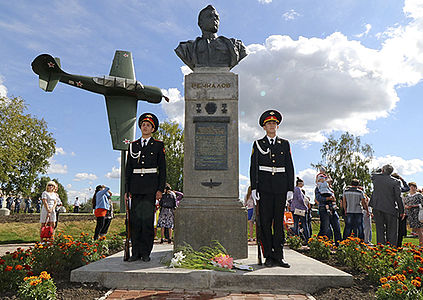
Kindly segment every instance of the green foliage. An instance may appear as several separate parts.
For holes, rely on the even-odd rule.
[[[184,152],[183,150],[184,134],[183,130],[179,128],[178,124],[173,122],[164,122],[160,124],[158,131],[154,134],[154,138],[158,139],[163,141],[165,145],[167,168],[166,166],[167,178],[167,182],[171,185],[172,189],[179,191],[183,191],[183,166]]]
[[[288,237],[286,241],[290,249],[297,250],[302,246],[302,240],[299,236],[296,235]]]
[[[49,165],[48,159],[55,153],[55,140],[47,129],[47,123],[43,120],[24,113],[26,106],[23,99],[17,97],[15,98],[0,97],[0,166],[0,186],[7,194],[12,193],[21,193],[25,196],[29,194],[36,178],[41,173],[45,173]]]
[[[43,271],[39,276],[35,276],[25,277],[23,282],[19,287],[18,294],[19,298],[25,300],[51,300],[56,299],[56,287],[51,277],[47,272]]]
[[[0,292],[5,291],[12,290],[16,290],[24,277],[32,275],[32,268],[30,265],[30,257],[29,251],[24,251],[19,248],[14,252],[6,255],[0,258]]]
[[[376,292],[377,299],[389,300],[394,299],[415,300],[423,299],[423,295],[421,292],[421,281],[414,279],[410,279],[405,276],[401,274],[385,277],[380,278],[381,285]]]
[[[313,235],[313,237],[309,239],[308,246],[309,244],[310,253],[309,251],[311,257],[318,259],[325,260],[329,259],[331,253],[331,249],[333,246],[332,241],[330,241],[326,236],[320,237],[315,236],[317,235]]]
[[[32,192],[31,197],[34,201],[35,201],[39,199],[40,198],[42,193],[46,190],[46,186],[49,181],[53,180],[58,186],[58,192],[57,192],[64,206],[68,206],[68,201],[67,192],[63,185],[60,183],[58,179],[51,179],[50,177],[46,176],[41,176],[43,177],[39,178],[35,181],[33,194]]]
[[[346,132],[338,139],[336,139],[331,135],[323,145],[320,151],[323,159],[317,164],[312,164],[313,167],[318,168],[322,166],[326,168],[327,172],[333,180],[332,186],[339,205],[339,196],[343,194],[343,190],[350,184],[352,179],[356,178],[360,180],[360,185],[363,186],[366,193],[370,193],[371,189],[371,178],[369,166],[368,166],[373,156],[373,148],[368,144],[362,145],[360,138]]]
[[[364,258],[367,249],[367,245],[363,243],[363,241],[358,238],[350,236],[346,239],[340,242],[336,252],[336,257],[339,263],[350,267],[356,270],[362,269],[365,264],[365,260]]]

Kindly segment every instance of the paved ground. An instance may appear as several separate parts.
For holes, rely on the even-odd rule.
[[[146,263],[141,261],[123,262],[123,251],[72,271],[71,276],[71,281],[78,282],[97,282],[104,286],[112,289],[145,290],[162,290],[173,291],[177,289],[188,291],[219,291],[233,293],[256,293],[284,294],[288,293],[295,294],[313,293],[318,290],[327,287],[347,287],[353,284],[353,276],[289,249],[285,249],[285,258],[293,266],[289,269],[278,267],[268,268],[257,265],[257,246],[248,246],[249,258],[237,260],[238,263],[252,266],[254,270],[250,272],[238,270],[234,272],[222,272],[207,270],[194,270],[178,268],[169,268],[164,265],[164,261],[171,261],[173,246],[166,244],[155,244],[151,256],[151,261]]]
[[[108,300],[127,299],[141,299],[146,300],[155,299],[170,299],[174,300],[193,299],[203,300],[212,299],[242,300],[271,300],[275,299],[296,300],[311,300],[316,298],[308,294],[262,294],[258,293],[254,294],[232,293],[205,291],[186,291],[182,290],[164,291],[142,290],[114,290],[107,298]]]
[[[6,252],[13,252],[19,248],[26,249],[34,245],[34,243],[28,243],[22,244],[0,244],[0,257],[6,254]]]

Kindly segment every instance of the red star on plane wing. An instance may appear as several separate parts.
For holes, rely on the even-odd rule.
[[[83,85],[84,84],[80,81],[76,82],[76,84],[78,87],[82,87]]]
[[[49,62],[47,63],[49,68],[54,68],[55,64],[53,62]]]

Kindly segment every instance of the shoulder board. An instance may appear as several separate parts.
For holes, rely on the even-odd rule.
[[[163,144],[163,141],[156,139],[152,139],[157,142],[162,142]]]

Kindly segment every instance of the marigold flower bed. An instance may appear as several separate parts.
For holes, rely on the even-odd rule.
[[[53,278],[64,279],[69,278],[70,271],[81,266],[105,257],[123,248],[123,238],[117,235],[109,239],[103,237],[94,242],[88,233],[81,233],[79,237],[73,237],[59,232],[54,239],[45,243],[36,243],[35,246],[25,250],[18,248],[15,252],[9,253],[0,258],[0,294],[6,291],[16,290],[21,289],[25,286],[29,288],[43,282],[43,278],[47,278],[51,274]],[[42,274],[35,279],[36,274]]]
[[[339,265],[344,266],[361,273],[365,274],[368,279],[378,286],[376,293],[377,299],[423,299],[422,283],[423,269],[423,250],[421,247],[408,243],[399,248],[386,245],[369,246],[357,237],[350,237],[339,243],[338,247],[325,237],[321,237],[313,236],[309,241],[310,248],[309,255],[321,260],[326,260],[333,256]]]

